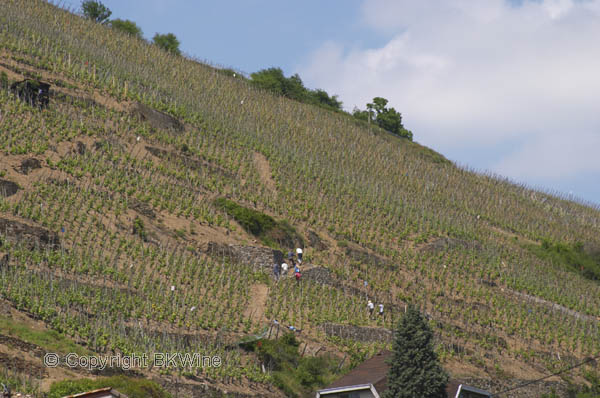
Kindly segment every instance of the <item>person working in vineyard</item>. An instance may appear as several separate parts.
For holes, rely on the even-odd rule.
[[[2,389],[3,389],[2,393],[2,397],[9,398],[13,397],[12,396],[11,388],[3,383],[2,384]]]
[[[379,305],[379,316],[382,317],[383,317],[384,311],[384,306],[381,302]]]
[[[297,254],[298,262],[301,263],[302,263],[303,252],[302,248],[298,247],[296,250]]]
[[[300,283],[301,275],[300,269],[299,266],[296,266],[294,271],[296,280],[298,285]]]
[[[288,272],[288,267],[289,267],[287,263],[283,262],[281,266],[282,270],[282,275],[283,277],[287,276]]]
[[[275,263],[273,270],[274,275],[276,280],[278,281],[280,276],[281,271],[281,267],[279,263]]]
[[[369,317],[372,318],[373,311],[374,309],[374,305],[371,300],[368,300],[367,308],[368,308],[369,313]]]

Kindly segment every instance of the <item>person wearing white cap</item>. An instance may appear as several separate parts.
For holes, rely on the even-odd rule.
[[[296,250],[297,256],[299,262],[302,262],[302,258],[303,252],[302,248],[298,247]]]

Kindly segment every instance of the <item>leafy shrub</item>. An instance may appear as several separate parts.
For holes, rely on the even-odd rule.
[[[288,366],[298,366],[299,358],[298,351],[299,343],[298,341],[293,333],[287,333],[277,340],[269,340],[261,341],[261,344],[257,345],[259,358],[268,369],[278,371],[283,370]]]
[[[287,333],[276,340],[261,340],[252,344],[251,348],[256,352],[266,368],[272,371],[273,383],[289,397],[304,396],[325,385],[335,377],[337,361],[333,358],[327,356],[315,357],[301,357],[299,351],[300,343],[293,333]]]
[[[298,379],[303,386],[308,387],[323,385],[326,381],[325,375],[323,370],[331,365],[331,361],[324,357],[306,357],[308,358],[303,358],[297,371],[298,375]]]
[[[413,136],[411,131],[404,128],[402,124],[402,118],[401,113],[397,112],[393,107],[389,108],[386,107],[388,100],[381,97],[373,97],[373,102],[366,105],[367,110],[354,109],[353,116],[357,119],[365,121],[370,121],[377,125],[381,128],[391,133],[410,140],[412,142]]]
[[[312,104],[335,111],[341,111],[342,107],[342,102],[338,100],[337,95],[330,96],[327,92],[321,89],[311,90],[306,88],[298,74],[286,78],[281,68],[273,67],[255,72],[251,74],[251,83],[257,87],[288,98],[298,101]]]
[[[146,234],[145,227],[142,219],[138,216],[135,217],[133,224],[133,234],[136,235],[145,240],[147,235]]]
[[[568,397],[577,398],[594,398],[600,396],[600,376],[591,372],[584,372],[584,377],[589,384],[590,385],[570,385],[567,394]]]
[[[216,206],[224,211],[244,228],[248,232],[260,238],[266,245],[273,246],[292,247],[295,245],[303,245],[303,240],[291,225],[286,221],[277,221],[269,215],[242,206],[233,201],[224,198],[220,198],[215,201]]]
[[[6,72],[2,71],[0,74],[0,89],[6,89],[9,85],[9,81]]]
[[[164,50],[168,52],[172,53],[179,56],[181,52],[179,48],[180,42],[173,33],[161,34],[156,33],[153,39],[153,43]]]
[[[135,22],[128,20],[115,19],[115,20],[110,21],[110,26],[114,29],[118,30],[131,35],[138,38],[142,39],[142,30]]]
[[[93,0],[85,0],[81,4],[82,11],[84,16],[89,19],[99,23],[106,23],[112,12],[111,10],[107,8],[104,4],[99,1]]]
[[[97,379],[95,380],[88,379],[70,380],[65,380],[53,383],[48,394],[48,398],[59,398],[64,396],[107,387],[111,387],[126,395],[130,398],[168,398],[172,396],[155,382],[149,380],[133,378],[121,376]]]
[[[579,273],[586,278],[593,280],[600,281],[600,254],[588,252],[584,251],[584,246],[581,242],[569,243],[557,242],[555,243],[547,239],[543,239],[540,246],[531,246],[532,250],[540,258],[551,262],[556,265],[561,266],[569,270]]]

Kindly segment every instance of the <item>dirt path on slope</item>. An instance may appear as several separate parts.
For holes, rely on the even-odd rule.
[[[254,158],[253,156],[254,163],[259,173],[261,180],[265,185],[271,192],[276,193],[276,186],[274,181],[272,178],[271,170],[268,161],[264,155],[258,152],[254,152]]]
[[[247,317],[251,316],[253,321],[259,323],[265,321],[264,312],[268,296],[268,286],[262,283],[258,283],[250,286],[250,298],[248,306],[244,312],[244,316]]]

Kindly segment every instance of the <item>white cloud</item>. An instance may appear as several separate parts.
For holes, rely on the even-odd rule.
[[[573,0],[546,0],[542,5],[545,11],[547,12],[551,19],[556,19],[561,17],[567,13],[573,6]]]
[[[549,176],[557,180],[567,179],[581,172],[592,173],[600,173],[600,162],[598,162],[598,148],[600,148],[600,135],[587,132],[580,133],[574,136],[568,133],[564,134],[547,135],[537,136],[507,156],[493,167],[505,175],[522,180],[527,179],[537,180],[548,179]],[[551,174],[548,173],[547,167],[551,167]],[[591,185],[596,183],[590,180]]]
[[[523,147],[503,152],[504,159],[496,164],[474,165],[504,172],[514,178],[568,176],[581,171],[600,171],[600,157],[595,152],[600,143],[600,50],[597,41],[600,36],[600,0],[527,0],[518,7],[503,0],[365,0],[362,9],[363,21],[371,28],[391,38],[380,48],[354,48],[345,43],[326,42],[297,70],[309,86],[322,88],[339,95],[347,109],[362,107],[375,96],[384,96],[403,116],[405,125],[414,132],[416,140],[444,152],[469,144],[482,151],[494,151],[494,146],[518,138]],[[456,159],[465,165],[470,159]]]

